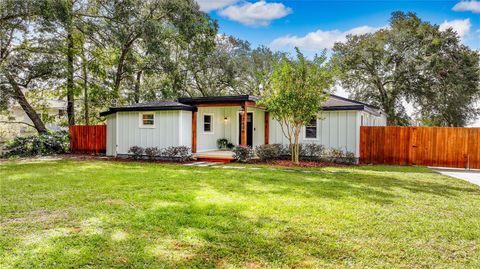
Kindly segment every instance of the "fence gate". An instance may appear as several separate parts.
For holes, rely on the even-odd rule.
[[[92,153],[97,154],[106,152],[106,125],[75,125],[69,127],[70,137],[70,148],[72,153]]]
[[[480,128],[417,127],[404,127],[390,126],[384,127],[362,126],[360,136],[360,161],[363,163],[386,164],[415,165],[467,168],[480,168]]]

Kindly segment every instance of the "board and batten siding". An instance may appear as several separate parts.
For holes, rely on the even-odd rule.
[[[191,111],[186,111],[173,110],[171,111],[155,111],[155,124],[153,128],[144,128],[140,127],[140,113],[146,112],[116,112],[116,137],[117,141],[116,154],[128,154],[129,148],[133,146],[166,148],[172,146],[186,146],[191,147]],[[112,152],[107,149],[110,154]]]
[[[116,147],[117,143],[116,138],[116,114],[110,114],[111,115],[108,115],[106,121],[107,119],[106,142],[107,140],[106,147],[106,155],[109,156],[114,156],[116,152]]]
[[[240,130],[239,126],[240,106],[228,106],[224,107],[199,107],[197,117],[197,149],[199,152],[213,150],[217,150],[217,139],[225,138],[232,143],[236,145],[240,143],[239,138],[239,134]],[[248,107],[246,112],[253,112],[253,147],[264,144],[264,111],[256,108]],[[206,114],[211,114],[213,117],[213,132],[207,133],[203,132],[204,116]]]
[[[356,111],[328,111],[320,113],[317,123],[317,139],[305,139],[305,128],[302,128],[299,143],[310,143],[321,144],[328,148],[335,148],[356,153],[359,157],[359,135],[360,113]],[[289,141],[284,135],[278,121],[274,120],[272,116],[270,116],[270,133],[269,138],[271,144],[278,143],[288,145]]]

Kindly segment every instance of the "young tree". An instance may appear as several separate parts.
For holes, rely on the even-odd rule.
[[[296,48],[296,59],[290,59],[284,55],[279,63],[275,66],[269,81],[264,90],[264,97],[261,102],[280,124],[283,133],[289,141],[292,161],[299,163],[299,139],[301,128],[309,123],[313,118],[317,118],[321,109],[322,104],[328,97],[328,90],[333,83],[333,77],[334,73],[330,66],[324,62],[326,61],[325,51],[319,56],[315,56],[311,62]]]

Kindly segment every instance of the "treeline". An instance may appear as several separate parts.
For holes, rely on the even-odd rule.
[[[98,0],[7,0],[0,3],[1,16],[0,33],[0,78],[2,107],[5,111],[14,102],[19,103],[40,133],[47,131],[45,125],[33,107],[35,98],[27,98],[25,94],[47,98],[61,98],[67,100],[67,110],[68,124],[93,124],[103,121],[97,113],[110,106],[166,98],[176,98],[182,96],[201,96],[235,94],[255,94],[261,82],[272,67],[272,61],[280,56],[265,47],[252,49],[249,43],[231,36],[219,35],[217,23],[199,9],[198,5],[192,0],[156,0],[142,1],[138,0],[120,1]]]
[[[12,104],[18,103],[29,117],[38,132],[46,132],[45,124],[35,109],[37,101],[52,98],[67,100],[66,124],[95,124],[103,121],[98,114],[109,106],[184,96],[205,96],[235,94],[259,94],[283,53],[273,52],[267,47],[252,48],[248,42],[234,37],[219,34],[217,22],[201,11],[194,0],[130,0],[126,1],[98,0],[2,0],[0,4],[0,111],[8,111]],[[389,27],[372,34],[348,37],[346,42],[335,44],[330,61],[337,71],[336,80],[356,99],[366,101],[382,108],[389,115],[389,124],[405,125],[412,121],[405,112],[405,101],[413,103],[415,108],[415,118],[427,125],[464,126],[478,115],[477,103],[480,90],[479,54],[463,45],[453,30],[440,31],[437,26],[421,20],[414,14],[393,13]]]

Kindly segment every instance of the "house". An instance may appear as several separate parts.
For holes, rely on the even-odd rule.
[[[14,103],[8,110],[8,114],[0,115],[0,150],[2,149],[5,142],[19,136],[26,136],[36,134],[37,132],[33,127],[33,123],[18,103]],[[57,131],[65,129],[65,128],[61,126],[62,120],[65,120],[66,110],[66,101],[59,99],[47,99],[42,102],[35,105],[35,109],[44,122],[48,130]]]
[[[247,95],[227,96],[181,98],[175,101],[169,100],[161,100],[116,107],[112,107],[100,115],[106,117],[107,123],[107,149],[106,154],[109,156],[126,155],[131,146],[153,147],[163,148],[171,146],[186,146],[191,148],[193,153],[202,154],[217,151],[217,139],[225,138],[233,144],[255,146],[275,143],[288,144],[288,140],[283,134],[279,124],[263,107],[257,104],[258,97]],[[379,109],[367,104],[334,95],[330,95],[329,99],[324,103],[317,119],[313,119],[310,123],[302,129],[300,143],[318,143],[330,148],[336,148],[352,152],[359,156],[360,125],[386,126],[386,115]]]

